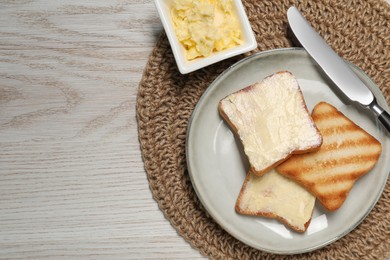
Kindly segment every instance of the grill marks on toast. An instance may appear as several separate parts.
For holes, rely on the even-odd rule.
[[[342,205],[357,179],[372,169],[379,158],[381,151],[381,144],[373,137],[354,123],[335,108],[329,104],[321,101],[313,110],[312,117],[323,137],[323,143],[321,147],[317,152],[295,155],[278,167],[277,170],[284,175],[296,181],[305,187],[314,195],[318,198],[323,206],[329,210],[335,210]]]

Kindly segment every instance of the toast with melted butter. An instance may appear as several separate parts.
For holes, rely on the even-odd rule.
[[[315,197],[298,184],[278,173],[274,169],[262,176],[257,176],[249,172],[247,175],[236,203],[236,211],[241,214],[259,216],[270,218],[275,218],[289,227],[298,232],[305,232],[310,223],[315,203]]]
[[[285,160],[293,154],[302,153],[317,150],[322,142],[322,138],[311,117],[307,109],[305,101],[297,81],[293,74],[286,71],[282,71],[267,77],[262,81],[247,87],[229,95],[219,102],[219,110],[220,114],[225,120],[242,143],[243,149],[249,161],[251,172],[259,176],[267,172]]]

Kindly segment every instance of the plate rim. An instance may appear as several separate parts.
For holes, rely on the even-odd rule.
[[[190,134],[194,119],[204,100],[217,82],[236,67],[253,59],[257,59],[270,54],[277,54],[285,52],[301,52],[305,55],[307,55],[309,59],[312,59],[305,49],[301,47],[290,47],[286,48],[273,49],[259,52],[244,58],[238,61],[227,68],[212,81],[199,99],[189,119],[186,131],[186,141],[185,145],[186,161],[188,171],[191,183],[195,191],[198,198],[208,213],[217,224],[224,230],[236,239],[253,248],[266,252],[281,255],[291,255],[311,252],[324,247],[338,240],[346,235],[356,228],[369,214],[375,206],[383,193],[386,184],[385,180],[382,184],[378,193],[373,202],[368,209],[362,216],[362,217],[351,226],[342,232],[327,240],[317,245],[308,247],[304,249],[290,250],[288,252],[284,251],[272,250],[254,244],[245,238],[239,237],[221,222],[219,218],[214,215],[200,193],[196,185],[193,174],[191,169],[189,145]],[[348,61],[346,61],[350,67],[356,70],[368,81],[373,85],[386,103],[383,108],[389,112],[389,108],[383,94],[379,88],[375,83],[364,71],[354,64]],[[387,180],[390,174],[390,170],[386,175],[386,179]],[[373,93],[376,98],[378,97]]]

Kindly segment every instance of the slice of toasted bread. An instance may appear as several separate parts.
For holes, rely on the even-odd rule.
[[[315,202],[315,197],[308,192],[302,187],[291,180],[277,173],[274,169],[262,176],[257,176],[249,172],[247,175],[236,203],[236,211],[241,214],[260,216],[271,218],[275,218],[294,230],[300,232],[306,231],[311,219]]]
[[[272,75],[266,78],[262,81],[231,94],[223,99],[219,103],[219,112],[239,138],[243,146],[244,151],[249,161],[251,172],[260,176],[285,160],[293,154],[311,151],[318,149],[322,142],[322,138],[311,117],[307,109],[304,99],[297,81],[291,72],[283,71]]]
[[[323,143],[321,147],[318,151],[311,153],[293,156],[276,168],[278,172],[296,181],[304,186],[309,191],[318,198],[322,205],[327,209],[332,211],[338,209],[345,201],[349,192],[358,178],[370,171],[378,160],[381,153],[381,143],[353,122],[331,105],[321,101],[313,110],[312,117],[323,137]]]

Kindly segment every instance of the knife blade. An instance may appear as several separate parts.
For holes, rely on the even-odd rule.
[[[368,87],[364,83],[352,70],[347,64],[326,42],[315,30],[294,5],[288,9],[287,14],[289,24],[294,34],[299,41],[309,54],[319,65],[325,73],[335,84],[350,100],[359,104],[364,107],[370,109],[388,131],[390,132],[390,114],[377,104],[375,97]]]

